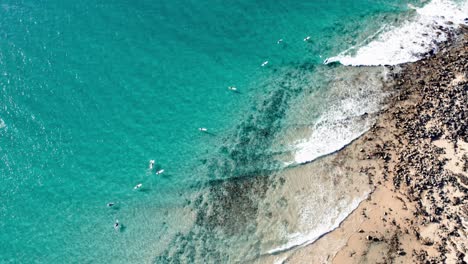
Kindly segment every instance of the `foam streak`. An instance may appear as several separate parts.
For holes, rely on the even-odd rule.
[[[326,64],[336,62],[349,66],[394,65],[403,63],[416,61],[432,50],[436,51],[438,44],[446,40],[448,36],[448,32],[453,31],[460,24],[466,24],[466,19],[468,15],[468,2],[466,1],[461,5],[457,5],[453,2],[449,0],[434,0],[421,8],[409,7],[416,10],[415,16],[411,20],[404,22],[400,27],[392,27],[387,31],[381,34],[374,40],[368,44],[357,49],[357,51],[352,56],[350,48],[336,56],[328,58],[323,62]]]

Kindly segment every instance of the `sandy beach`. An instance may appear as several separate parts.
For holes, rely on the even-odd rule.
[[[372,188],[371,194],[334,230],[307,246],[295,249],[292,255],[276,258],[284,263],[466,263],[468,243],[468,102],[468,29],[463,26],[458,34],[441,46],[439,51],[418,62],[389,67],[391,78],[389,88],[392,95],[373,128],[331,158],[340,160],[347,159],[346,168],[351,172],[357,171],[366,175]]]

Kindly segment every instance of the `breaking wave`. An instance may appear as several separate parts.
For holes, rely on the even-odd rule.
[[[468,2],[457,4],[449,0],[434,0],[419,9],[409,5],[409,8],[415,10],[415,15],[409,20],[397,26],[386,25],[376,37],[366,45],[352,47],[336,56],[328,58],[323,62],[327,64],[335,62],[350,66],[393,65],[409,62],[417,61],[430,51],[437,51],[438,46],[441,42],[446,41],[451,33],[461,24],[468,24]]]

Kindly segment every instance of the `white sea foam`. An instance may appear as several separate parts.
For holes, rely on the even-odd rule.
[[[257,238],[260,238],[262,255],[269,256],[273,255],[278,256],[290,255],[287,251],[293,248],[303,246],[311,243],[318,239],[324,234],[338,227],[343,220],[370,194],[371,188],[367,183],[367,178],[358,172],[352,172],[346,169],[349,163],[338,157],[341,161],[337,162],[337,156],[329,156],[315,162],[302,166],[291,167],[281,172],[279,176],[287,180],[278,186],[272,188],[265,194],[263,202],[259,206],[259,211],[257,219]],[[271,217],[264,217],[268,213]]]
[[[304,100],[304,105],[294,110],[302,110],[301,117],[313,116],[313,124],[306,124],[310,132],[305,139],[293,143],[295,163],[306,163],[333,152],[339,150],[364,133],[375,123],[376,113],[381,109],[383,101],[387,94],[382,90],[386,75],[384,67],[340,67],[323,70],[320,77],[330,80],[328,88],[323,95],[314,94]],[[384,26],[365,41],[367,44],[352,48],[335,57],[327,59],[326,63],[336,61],[346,65],[381,65],[396,64],[418,60],[425,53],[437,47],[438,43],[447,39],[445,31],[454,29],[468,15],[467,4],[459,6],[447,0],[434,0],[421,8],[415,8],[415,14],[410,21],[404,22],[400,27]],[[301,177],[301,186],[307,186],[314,189],[314,193],[308,193],[298,196],[296,188],[290,187],[294,198],[288,203],[288,208],[297,208],[298,212],[290,209],[284,218],[289,220],[290,215],[298,216],[297,222],[291,221],[287,228],[278,227],[279,237],[285,238],[281,244],[271,245],[264,250],[269,254],[275,254],[312,243],[324,234],[337,228],[340,224],[369,194],[370,190],[350,197],[344,190],[334,185],[328,185],[327,181],[317,183],[317,175],[313,175],[314,182],[308,184]],[[302,174],[297,172],[290,175],[297,177]],[[314,108],[314,104],[322,106]],[[301,128],[300,135],[305,132]],[[315,169],[314,174],[320,174]],[[334,177],[341,177],[339,173]],[[344,199],[338,197],[349,197]]]
[[[344,78],[349,78],[349,76],[344,76],[340,73],[333,77],[335,83],[329,98],[325,98],[328,102],[320,105],[325,105],[325,109],[320,110],[320,117],[310,127],[311,133],[309,137],[301,141],[295,142],[294,163],[301,163],[309,162],[317,158],[339,150],[369,129],[375,121],[373,114],[380,109],[385,95],[381,90],[382,84],[377,80],[372,80],[373,77],[365,78],[359,78],[352,83],[340,81]],[[399,27],[394,27],[388,30],[389,26],[383,27],[369,39],[377,38],[364,46],[357,48],[355,55],[348,55],[354,48],[350,49],[335,57],[327,59],[327,63],[334,61],[347,65],[383,65],[396,64],[418,60],[425,53],[436,47],[440,41],[444,41],[447,37],[445,30],[450,30],[454,28],[468,16],[468,0],[459,6],[448,0],[434,0],[421,8],[413,8],[417,11],[410,21],[405,22]],[[358,75],[364,73],[355,73],[348,67],[349,73]],[[444,30],[438,30],[439,25]]]
[[[363,46],[352,47],[336,56],[326,59],[324,63],[338,62],[344,65],[356,66],[363,65],[394,65],[409,62],[413,62],[422,58],[424,54],[432,50],[437,50],[438,44],[447,39],[447,31],[453,30],[461,24],[466,24],[466,19],[468,16],[468,1],[457,4],[449,0],[433,0],[421,8],[408,7],[415,10],[415,15],[408,21],[404,22],[398,26],[392,26],[388,25],[385,30],[376,37],[376,39]]]
[[[360,202],[364,200],[368,195],[370,193],[365,193],[362,197],[356,198],[347,206],[343,209],[344,204],[331,208],[328,214],[323,216],[321,223],[308,233],[305,234],[301,233],[296,233],[290,234],[288,238],[288,242],[284,244],[279,247],[272,249],[267,252],[269,254],[273,254],[284,251],[290,249],[294,247],[307,245],[313,242],[322,236],[322,235],[335,229],[339,226],[341,222],[345,220],[348,215],[359,206]],[[310,218],[310,214],[315,214],[304,209],[301,218],[306,221]]]
[[[315,74],[323,80],[317,85],[327,85],[326,89],[319,89],[309,94],[305,93],[303,97],[295,103],[290,122],[310,119],[310,123],[302,124],[285,128],[285,138],[294,157],[294,163],[298,164],[308,162],[341,149],[370,128],[375,123],[376,112],[380,110],[387,95],[383,88],[388,70],[384,67],[321,67]],[[368,194],[370,190],[363,177],[349,172],[331,162],[333,157],[326,157],[305,166],[292,166],[283,172],[287,180],[280,190],[272,191],[271,197],[277,197],[279,192],[287,202],[288,210],[284,214],[280,212],[275,215],[273,223],[258,221],[267,227],[266,234],[261,234],[265,244],[262,251],[268,254],[277,254],[295,247],[312,243],[324,234],[336,228],[359,204]],[[275,200],[266,198],[270,204],[274,204]],[[291,156],[287,155],[283,158],[289,161]]]
[[[318,99],[322,101],[319,117],[311,124],[309,128],[311,132],[307,138],[294,142],[294,162],[299,164],[309,162],[317,158],[339,150],[368,130],[375,122],[375,113],[381,109],[383,101],[387,95],[382,90],[383,83],[386,73],[381,67],[373,69],[362,69],[358,68],[346,69],[340,72],[333,71],[329,73],[336,79],[331,83],[326,96]]]
[[[3,119],[0,118],[0,129],[6,128],[6,125]]]
[[[358,112],[364,113],[364,108],[355,107],[355,111],[357,115],[346,117],[345,108],[333,110],[323,115],[315,125],[311,136],[305,141],[297,145],[298,150],[295,155],[295,163],[303,163],[314,160],[319,157],[333,152],[339,150],[366,131],[368,130],[373,123],[373,120],[368,118],[361,118]],[[351,106],[354,100],[346,100],[343,103]]]

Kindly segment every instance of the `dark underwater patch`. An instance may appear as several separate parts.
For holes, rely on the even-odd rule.
[[[314,66],[310,62],[305,64],[288,66],[289,70],[274,74],[282,76],[274,82],[263,84],[269,87],[270,92],[255,106],[255,111],[242,121],[238,126],[235,133],[224,140],[225,144],[219,148],[217,155],[211,160],[205,161],[208,165],[207,175],[211,179],[202,187],[207,191],[189,203],[197,212],[195,227],[187,234],[178,234],[167,249],[159,256],[154,259],[154,263],[168,263],[193,262],[208,262],[219,263],[228,262],[230,257],[226,250],[232,246],[228,243],[229,238],[243,236],[252,243],[251,252],[259,252],[258,245],[253,238],[256,228],[256,219],[259,203],[264,197],[273,180],[270,176],[281,166],[267,152],[280,129],[291,100],[301,93],[308,84],[301,77],[314,70]]]

